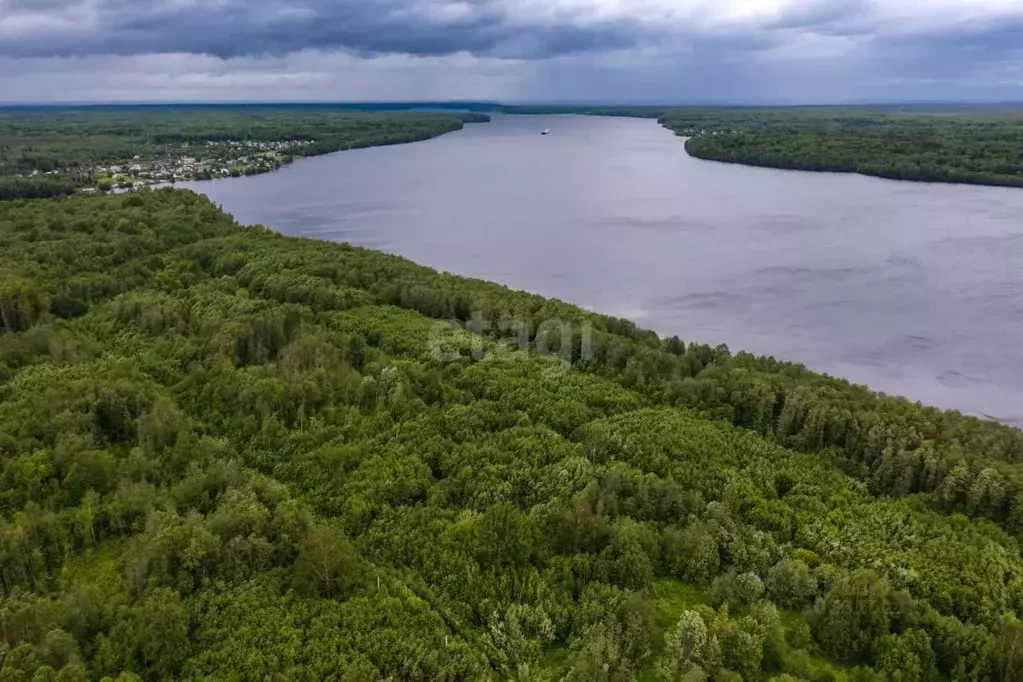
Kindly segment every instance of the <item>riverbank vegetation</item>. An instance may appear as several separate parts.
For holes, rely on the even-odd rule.
[[[816,171],[851,172],[893,179],[1023,187],[1023,116],[889,116],[795,117],[788,119],[773,114],[733,121],[714,118],[709,132],[706,122],[671,113],[663,119],[665,125],[683,135],[693,135],[686,143],[686,150],[693,156],[704,159],[777,168]]]
[[[668,338],[552,300],[434,271],[378,252],[240,227],[203,197],[181,190],[141,191],[122,196],[0,203],[0,640],[0,677],[13,680],[164,679],[904,680],[1018,680],[1023,673],[1023,432],[881,395],[789,364]],[[546,338],[561,360],[506,347],[511,332],[536,345],[540,329],[556,319],[579,333]],[[511,322],[476,337],[454,323],[480,319]]]
[[[354,111],[321,106],[301,107],[209,107],[118,107],[31,109],[0,109],[0,200],[18,198],[41,198],[71,194],[79,190],[99,192],[144,185],[269,172],[297,158],[356,148],[420,141],[460,129],[464,123],[489,121],[485,114],[369,111]]]
[[[858,173],[890,179],[1023,187],[1023,108],[1004,105],[918,105],[914,106],[753,108],[749,107],[654,107],[526,106],[502,107],[504,113],[529,114],[578,114],[654,118],[680,136],[687,137],[686,149],[694,158],[783,169]]]

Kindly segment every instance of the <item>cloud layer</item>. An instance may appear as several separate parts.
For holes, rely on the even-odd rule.
[[[619,12],[601,18],[598,7],[565,3],[561,11],[530,13],[527,1],[509,6],[500,0],[216,0],[201,3],[188,0],[158,0],[153,3],[124,0],[7,0],[0,21],[0,53],[17,57],[36,57],[104,54],[199,53],[225,58],[254,55],[283,55],[304,50],[345,50],[367,55],[395,53],[432,56],[460,53],[521,58],[541,58],[595,49],[612,49],[636,45],[645,38],[646,29],[636,18]]]
[[[243,98],[264,87],[264,99],[275,99],[273,87],[314,99],[353,99],[373,90],[392,92],[384,83],[366,88],[362,77],[405,79],[447,73],[462,85],[439,83],[434,98],[453,90],[468,98],[491,92],[499,98],[562,99],[556,88],[590,98],[667,100],[705,99],[706,93],[725,99],[794,99],[858,99],[882,89],[891,100],[901,86],[907,97],[976,96],[1023,100],[1019,65],[1023,56],[1023,0],[569,0],[122,0],[0,0],[0,101],[49,98],[46,82],[94,92],[96,99],[116,97],[122,83],[135,83],[142,91],[161,90],[170,99],[203,91],[204,84],[217,83],[224,96]],[[71,73],[92,73],[88,84],[67,82]],[[36,95],[27,74],[36,73]]]
[[[729,41],[754,45],[782,42],[796,33],[836,37],[860,36],[879,40],[942,39],[1022,45],[1023,0],[972,0],[968,3],[949,0],[755,0],[521,0],[200,0],[0,0],[0,54],[15,58],[107,54],[199,53],[225,58],[258,55],[284,55],[305,50],[344,50],[365,55],[384,54],[445,55],[463,52],[481,56],[538,59],[582,52],[603,51],[680,41]]]

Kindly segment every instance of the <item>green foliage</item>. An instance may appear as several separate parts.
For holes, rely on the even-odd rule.
[[[709,635],[707,625],[696,611],[684,611],[674,628],[666,636],[666,645],[658,666],[658,671],[661,677],[668,680],[685,679],[695,679],[701,675],[706,675],[700,665],[706,664],[705,653],[709,645]]]
[[[844,579],[833,587],[822,603],[816,625],[816,636],[824,649],[836,655],[851,658],[865,658],[873,654],[878,639],[890,630],[890,589],[886,580],[869,571],[860,571]]]
[[[300,157],[319,155],[343,150],[420,141],[460,129],[464,122],[482,122],[490,119],[483,114],[457,113],[358,111],[329,106],[307,107],[269,106],[238,107],[212,106],[195,108],[187,107],[68,108],[24,111],[13,109],[0,112],[0,201],[21,198],[49,198],[71,194],[80,188],[91,186],[105,193],[117,186],[132,186],[132,177],[102,177],[95,169],[106,166],[130,167],[136,164],[165,161],[179,155],[202,161],[215,154],[217,148],[207,143],[302,143],[287,149],[287,156],[264,160],[263,165],[243,167],[249,173],[271,170]]]
[[[575,663],[568,677],[573,680],[602,680],[607,682],[634,679],[650,655],[651,605],[642,595],[596,584],[587,589],[581,596],[574,637]]]
[[[158,588],[136,605],[124,611],[108,635],[101,635],[97,638],[95,666],[111,674],[121,670],[141,670],[158,679],[173,677],[189,655],[189,615],[177,592],[164,588]]]
[[[350,595],[365,579],[363,568],[355,550],[345,537],[334,528],[327,526],[312,526],[307,532],[307,536],[301,546],[294,567],[294,576],[295,586],[298,591],[308,596],[343,599]]]
[[[665,562],[672,574],[682,580],[695,583],[703,583],[719,572],[720,558],[717,538],[713,528],[701,521],[695,520],[683,530],[671,526],[665,530],[663,538]]]
[[[766,582],[766,591],[773,602],[784,608],[799,608],[805,606],[811,602],[818,593],[818,584],[810,569],[801,560],[794,558],[789,558],[781,561],[771,568],[767,575]]]
[[[940,679],[935,663],[930,638],[924,630],[910,629],[898,635],[887,635],[880,644],[879,666],[889,679],[901,682],[913,682]]]
[[[1023,121],[1018,114],[962,114],[954,115],[908,114],[839,109],[739,110],[698,111],[674,110],[665,112],[661,122],[678,133],[690,137],[685,146],[691,155],[704,159],[795,170],[851,172],[894,179],[1023,187]]]
[[[760,599],[764,592],[764,585],[760,578],[755,573],[749,572],[739,574],[732,570],[715,579],[712,590],[713,600],[716,604],[727,603],[734,606],[746,606]]]
[[[441,274],[388,255],[239,227],[205,200],[189,192],[162,190],[125,196],[0,203],[4,326],[0,331],[0,676],[4,679],[525,679],[846,680],[1017,679],[1022,669],[1023,562],[1015,535],[1023,436],[1010,429],[892,399],[776,361],[656,337],[630,323],[486,283]],[[483,338],[452,333],[447,362],[430,352],[437,320],[468,320],[474,311],[529,327],[530,350],[511,353],[497,330]],[[536,329],[553,318],[593,326],[593,356],[574,346],[572,368],[535,351]]]

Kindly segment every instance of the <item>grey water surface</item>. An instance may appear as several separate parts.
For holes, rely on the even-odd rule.
[[[1023,415],[1023,190],[898,182],[853,175],[792,172],[706,162],[687,156],[682,140],[650,120],[570,116],[538,117],[496,116],[493,121],[422,143],[344,152],[303,160],[268,175],[184,184],[207,195],[244,224],[265,224],[287,234],[347,242],[401,255],[439,269],[495,281],[629,319],[667,335],[775,356],[914,400],[1022,424]]]

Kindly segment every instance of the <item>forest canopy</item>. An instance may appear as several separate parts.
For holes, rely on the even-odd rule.
[[[395,256],[239,226],[203,197],[181,189],[0,203],[0,644],[0,678],[7,680],[320,679],[749,680],[1019,680],[1023,674],[1023,432],[892,398],[785,363],[669,338],[553,300],[431,270]],[[499,325],[482,338],[447,323],[443,360],[430,347],[439,323],[481,317],[518,322],[533,350],[506,351],[509,326]],[[578,335],[545,340],[570,366],[536,351],[541,327],[553,320],[593,331],[586,348]]]
[[[896,113],[820,108],[786,110],[719,110],[713,111],[675,110],[665,113],[660,120],[667,127],[688,138],[685,149],[696,158],[742,164],[808,171],[852,172],[892,179],[1023,187],[1023,115],[1019,112],[971,113]]]

